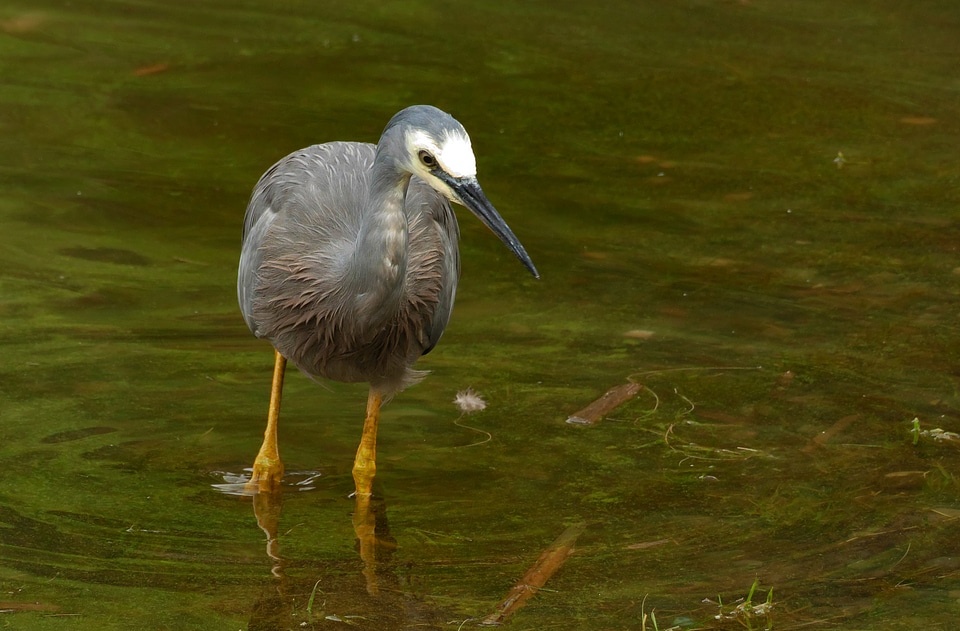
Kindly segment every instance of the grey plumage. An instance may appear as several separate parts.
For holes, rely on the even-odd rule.
[[[449,321],[459,276],[458,224],[448,199],[463,203],[499,236],[536,277],[536,270],[520,243],[486,199],[475,179],[475,165],[466,132],[450,115],[430,106],[415,106],[398,112],[388,124],[378,144],[334,142],[309,147],[284,157],[263,175],[255,188],[246,211],[237,294],[245,321],[256,336],[268,339],[281,354],[310,376],[349,382],[365,381],[382,394],[389,395],[419,380],[425,373],[411,369],[416,360],[435,346]]]

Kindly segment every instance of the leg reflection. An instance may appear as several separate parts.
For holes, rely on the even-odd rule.
[[[263,591],[254,603],[248,627],[249,631],[279,631],[288,627],[291,611],[291,600],[288,596],[288,582],[284,570],[284,561],[280,553],[278,530],[282,506],[282,494],[279,490],[275,492],[261,492],[252,496],[255,519],[266,538],[266,553],[272,564],[271,570],[272,580],[264,586]]]
[[[409,588],[398,577],[394,564],[395,542],[390,533],[385,502],[381,493],[369,493],[355,496],[352,523],[360,557],[359,568],[356,556],[342,554],[343,539],[339,536],[329,540],[330,549],[314,555],[284,559],[281,553],[279,529],[283,499],[282,493],[259,493],[252,498],[257,525],[265,535],[267,559],[272,571],[252,606],[248,627],[251,631],[283,631],[294,628],[309,628],[335,620],[367,620],[377,628],[406,628],[411,626],[439,628],[451,615],[409,593]],[[307,526],[316,530],[339,530],[347,539],[350,535],[342,530],[346,523],[334,524],[331,520],[342,519],[345,505],[342,486],[339,491],[326,498],[333,504],[324,504],[331,509],[324,517],[318,517]],[[284,537],[305,538],[307,529],[288,530],[289,524],[284,526]],[[297,501],[295,495],[286,500]],[[299,547],[287,547],[288,552]]]
[[[282,492],[260,492],[253,496],[253,508],[258,527],[262,530],[266,538],[266,554],[274,563],[271,572],[278,579],[283,579],[283,560],[280,554],[278,534],[279,521],[282,510]]]
[[[385,502],[371,493],[356,493],[355,498],[355,510],[353,516],[353,524],[358,543],[359,552],[363,566],[363,574],[366,584],[367,594],[374,596],[379,594],[379,576],[389,569],[392,555],[396,547],[395,540],[391,537],[387,520]]]

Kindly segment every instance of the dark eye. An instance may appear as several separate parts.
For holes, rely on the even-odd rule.
[[[438,164],[436,158],[426,150],[419,150],[418,156],[422,164],[426,167],[430,169],[436,168]]]

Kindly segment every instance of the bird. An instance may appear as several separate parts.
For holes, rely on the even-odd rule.
[[[265,172],[253,189],[245,214],[237,285],[240,310],[253,335],[270,341],[276,353],[265,435],[245,488],[252,493],[274,493],[281,484],[284,467],[279,455],[277,432],[284,373],[288,361],[312,379],[370,383],[365,420],[352,471],[357,496],[370,496],[376,468],[376,438],[381,406],[388,398],[421,380],[427,373],[412,368],[417,360],[435,347],[450,319],[460,273],[459,226],[450,202],[465,206],[500,239],[536,279],[540,275],[524,247],[484,193],[477,180],[476,158],[467,131],[453,116],[431,105],[415,105],[401,110],[389,120],[376,145],[362,142],[328,142],[290,153]]]

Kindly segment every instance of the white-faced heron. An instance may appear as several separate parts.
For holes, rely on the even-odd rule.
[[[245,322],[257,337],[268,339],[276,350],[272,392],[264,438],[247,488],[253,492],[275,490],[283,475],[276,434],[285,365],[288,359],[307,375],[345,382],[370,382],[366,418],[353,469],[357,493],[369,495],[375,470],[375,446],[380,407],[383,399],[422,379],[425,374],[411,366],[436,345],[449,321],[459,276],[458,223],[449,202],[457,202],[468,208],[505,243],[535,277],[540,277],[524,248],[487,198],[476,180],[476,161],[465,128],[451,116],[431,105],[404,108],[389,121],[377,145],[352,142],[334,142],[312,146],[288,155],[269,169],[257,183],[246,211],[238,279],[238,298]]]

